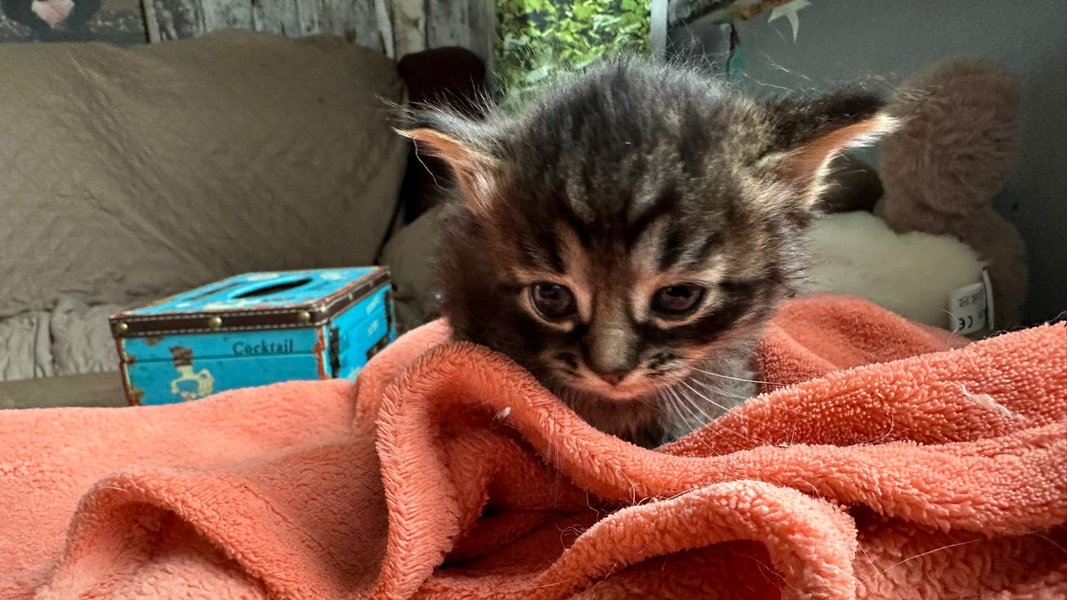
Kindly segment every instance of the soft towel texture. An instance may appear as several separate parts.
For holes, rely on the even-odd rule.
[[[856,299],[815,297],[794,301],[776,317],[759,354],[762,378],[783,385],[659,452],[640,449],[591,429],[509,360],[469,344],[443,344],[448,330],[439,322],[410,333],[377,357],[357,382],[292,383],[228,393],[190,404],[122,409],[44,409],[0,414],[1,598],[452,598],[676,597],[711,598],[1063,598],[1067,592],[1067,326],[1043,326],[970,344],[919,326]]]

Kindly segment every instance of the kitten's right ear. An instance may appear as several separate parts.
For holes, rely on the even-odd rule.
[[[455,175],[464,201],[468,208],[477,214],[483,214],[489,210],[493,203],[493,198],[496,192],[493,179],[494,159],[471,145],[439,131],[427,128],[397,131],[402,135],[411,139],[415,142],[417,153],[425,153],[444,160],[450,167]]]

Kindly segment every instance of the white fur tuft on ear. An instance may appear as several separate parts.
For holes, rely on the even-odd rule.
[[[492,206],[495,189],[492,172],[496,160],[471,145],[448,135],[432,129],[421,128],[410,130],[395,130],[400,134],[415,141],[416,153],[424,153],[439,158],[448,164],[457,178],[463,201],[471,210],[478,214],[483,214]]]
[[[829,164],[842,153],[849,149],[873,145],[880,139],[896,130],[900,120],[887,114],[880,113],[868,119],[838,128],[794,149],[771,154],[761,159],[760,166],[770,170],[776,178],[801,191],[804,204],[809,207],[814,206],[825,189],[825,179],[829,172]]]

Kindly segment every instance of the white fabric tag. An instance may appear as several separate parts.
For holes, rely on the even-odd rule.
[[[996,331],[995,318],[995,313],[993,297],[993,288],[989,274],[989,268],[984,266],[982,273],[982,281],[984,285],[986,298],[986,322],[987,328],[991,331]]]
[[[986,284],[980,282],[959,288],[951,292],[949,300],[950,323],[949,327],[955,334],[966,335],[985,328],[987,323],[987,297]]]

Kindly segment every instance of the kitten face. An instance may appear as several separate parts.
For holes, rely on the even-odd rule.
[[[832,126],[833,143],[820,146],[817,126],[809,137],[793,122],[776,121],[770,110],[692,71],[617,62],[593,69],[550,93],[518,115],[497,114],[478,124],[448,115],[429,116],[435,127],[411,132],[422,150],[434,152],[454,166],[458,197],[442,227],[438,259],[444,311],[459,338],[484,344],[513,358],[596,427],[650,446],[694,426],[671,402],[680,395],[707,388],[708,376],[742,379],[754,338],[799,269],[798,233],[810,219],[820,173],[833,153],[855,138]],[[777,131],[787,132],[792,148],[776,146]],[[704,421],[720,411],[697,411]],[[815,120],[825,129],[830,120]]]
[[[515,226],[507,229],[514,238],[493,240],[498,255],[517,258],[497,281],[498,293],[486,292],[496,305],[517,305],[523,314],[514,316],[515,323],[522,323],[521,332],[509,346],[509,353],[558,393],[564,390],[593,394],[610,401],[625,402],[654,398],[661,389],[689,377],[716,345],[729,343],[760,321],[773,301],[785,291],[785,282],[769,273],[774,267],[758,241],[695,227],[676,218],[668,208],[657,206],[664,214],[650,220],[617,218],[595,211],[585,223],[569,223],[567,219],[556,220],[549,236]],[[629,228],[630,235],[620,236],[615,232]]]

